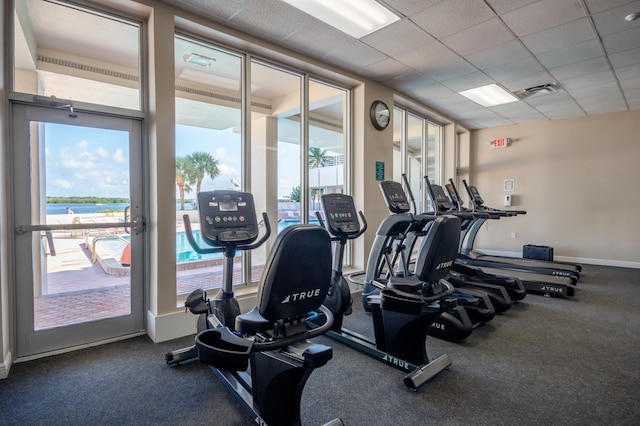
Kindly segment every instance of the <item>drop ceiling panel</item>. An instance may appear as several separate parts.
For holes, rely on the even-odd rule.
[[[457,77],[473,73],[476,69],[462,58],[457,58],[452,60],[440,62],[436,61],[423,68],[419,69],[419,71],[437,81],[445,81],[455,77]]]
[[[630,0],[585,0],[587,7],[592,14],[596,14],[600,12],[614,8],[630,2]]]
[[[414,15],[437,3],[442,0],[385,0],[384,3],[391,7],[391,9],[396,11],[403,15],[408,16]]]
[[[228,19],[228,24],[233,26],[241,30],[247,27],[254,29],[256,35],[267,40],[274,41],[282,40],[294,34],[302,28],[309,26],[314,22],[314,18],[279,0],[263,0],[263,1],[240,10]]]
[[[558,93],[553,93],[530,97],[525,100],[526,103],[541,111],[551,111],[557,109],[561,109],[566,107],[570,104],[577,107],[575,100],[566,92],[556,92]]]
[[[609,55],[609,59],[613,67],[622,67],[635,64],[640,63],[640,47],[633,49]]]
[[[410,94],[417,97],[428,99],[436,99],[442,96],[448,96],[456,93],[452,91],[452,90],[440,84],[434,82],[434,83],[427,85],[415,88]]]
[[[534,57],[529,57],[506,64],[486,69],[483,71],[490,77],[498,81],[511,76],[527,74],[534,72],[542,71],[543,67],[539,63]]]
[[[607,53],[612,54],[640,47],[640,19],[632,22],[635,24],[635,28],[613,34],[603,37],[602,42]]]
[[[638,73],[637,73],[635,77],[629,79],[621,80],[620,83],[621,88],[625,91],[625,94],[627,94],[627,89],[629,92],[633,90],[639,91],[637,92],[640,93],[640,72]]]
[[[530,35],[520,38],[528,49],[535,54],[542,53],[569,46],[585,41],[597,38],[597,35],[593,29],[589,19],[585,17],[570,22],[562,25]]]
[[[394,23],[389,26],[364,37],[362,41],[372,47],[390,56],[396,55],[414,50],[416,45],[428,44],[434,41],[434,38],[428,34],[414,23],[408,19],[404,19]],[[412,40],[412,43],[407,43],[406,40]]]
[[[430,34],[437,38],[442,38],[490,19],[494,17],[492,10],[483,2],[472,0],[447,0],[439,3],[413,16],[412,20]]]
[[[561,111],[580,110],[579,106],[573,99],[570,100],[553,102],[551,103],[536,106],[535,109],[546,116],[550,113],[559,112]]]
[[[607,113],[627,111],[627,106],[626,102],[622,101],[617,101],[608,103],[588,105],[583,106],[583,108],[588,114],[593,115]]]
[[[635,64],[629,66],[616,68],[615,73],[621,81],[639,76],[640,76],[640,64]]]
[[[480,71],[476,71],[469,74],[441,81],[442,84],[454,91],[457,92],[494,83],[494,80],[489,77],[484,73]]]
[[[521,37],[548,29],[571,21],[586,16],[584,9],[582,8],[579,0],[543,0],[528,5],[514,11],[502,15],[503,20],[517,36]]]
[[[554,120],[566,119],[569,118],[582,117],[588,115],[580,108],[576,109],[556,111],[544,114],[547,118]]]
[[[585,88],[576,89],[572,90],[568,90],[569,94],[581,104],[584,102],[589,102],[588,99],[596,98],[597,97],[606,100],[618,100],[622,98],[622,95],[618,86],[617,82],[610,82],[592,86]]]
[[[221,1],[199,0],[162,0],[163,2],[185,9],[197,15],[205,14],[204,15],[211,19],[215,18],[216,21],[226,20],[244,8],[252,3],[250,0],[231,0]]]
[[[537,57],[543,65],[548,68],[553,68],[568,64],[579,62],[600,56],[602,55],[602,48],[598,40],[591,40],[537,55]]]
[[[572,90],[591,87],[600,84],[604,83],[615,82],[615,77],[612,71],[604,71],[599,73],[589,74],[584,76],[572,78],[570,79],[560,80],[561,85],[566,89],[570,91]]]
[[[524,47],[520,41],[513,40],[497,46],[472,54],[466,56],[466,60],[481,70],[508,63],[531,56],[528,50]]]
[[[539,0],[487,0],[487,4],[491,6],[496,13],[500,14],[504,14],[511,11],[521,8],[529,4],[534,3]]]
[[[314,20],[311,24],[301,29],[289,37],[280,41],[283,45],[291,48],[296,51],[313,56],[321,58],[338,49],[354,42],[354,39],[346,34],[320,21]]]
[[[436,40],[432,42],[420,45],[415,45],[412,51],[400,54],[395,56],[396,59],[413,69],[420,72],[428,69],[438,63],[440,63],[458,59],[460,57]]]
[[[354,69],[363,68],[387,58],[387,56],[371,47],[359,41],[354,42],[336,50],[325,56],[325,59],[333,62],[345,65],[350,69]]]
[[[600,36],[605,36],[630,29],[634,26],[633,22],[622,21],[620,18],[628,15],[632,13],[636,13],[640,12],[640,1],[635,1],[597,14],[593,16],[593,22]]]
[[[374,63],[364,68],[364,71],[367,77],[381,79],[385,81],[397,77],[409,74],[413,71],[412,69],[392,58],[386,57],[384,59]]]
[[[426,79],[424,75],[414,71],[410,73],[384,81],[385,84],[401,92],[411,95],[411,92],[417,88],[436,83],[432,80]]]
[[[588,60],[552,68],[548,71],[557,79],[568,79],[603,71],[610,70],[609,64],[604,56],[600,56]]]
[[[514,39],[510,31],[497,19],[491,19],[477,25],[449,36],[441,39],[442,43],[460,55],[463,56],[479,52],[486,49],[497,46]]]

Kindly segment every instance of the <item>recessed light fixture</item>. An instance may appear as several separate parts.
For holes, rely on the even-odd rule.
[[[203,67],[210,67],[213,61],[215,63],[215,59],[194,53],[192,53],[183,56],[184,61],[191,64],[197,65]]]
[[[379,3],[373,0],[282,0],[300,10],[358,39],[363,37],[400,19],[400,17]]]
[[[635,20],[639,18],[637,17],[640,17],[640,13],[632,13],[624,17],[625,20],[630,22]]]
[[[519,99],[496,84],[490,84],[484,86],[459,92],[459,94],[483,106],[488,107],[514,102],[519,100]]]

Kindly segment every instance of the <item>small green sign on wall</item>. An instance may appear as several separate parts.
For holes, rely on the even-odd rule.
[[[385,178],[385,163],[380,161],[376,161],[376,168],[375,166],[376,172],[376,181],[383,181]]]

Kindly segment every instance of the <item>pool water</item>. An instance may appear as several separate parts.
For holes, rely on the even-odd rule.
[[[176,233],[176,263],[199,261],[213,259],[218,259],[223,257],[223,253],[201,254],[194,251],[189,242],[184,231]],[[203,241],[199,230],[195,230],[192,232],[195,240],[201,248],[208,248],[210,247]],[[277,225],[277,232],[279,233],[284,229],[289,226],[298,224],[298,221],[280,221]],[[114,248],[118,245],[120,252],[124,249],[121,241],[113,241]],[[129,236],[127,235],[121,237],[126,240],[129,240]],[[317,221],[312,223],[317,224]]]

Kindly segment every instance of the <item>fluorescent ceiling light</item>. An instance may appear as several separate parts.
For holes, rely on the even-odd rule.
[[[194,53],[190,53],[192,54],[185,55],[183,58],[185,62],[189,63],[203,67],[210,67],[212,63],[216,60],[212,58],[211,58],[201,55]]]
[[[374,0],[283,0],[283,1],[320,20],[358,39],[390,24],[401,18]]]
[[[494,106],[518,101],[519,99],[496,84],[491,84],[460,92],[458,93],[477,103],[486,107]]]

